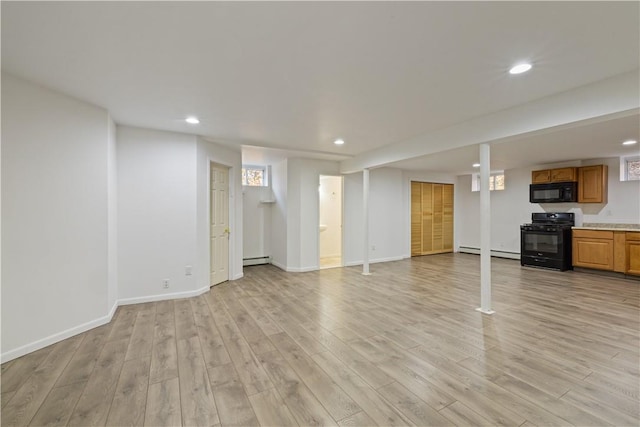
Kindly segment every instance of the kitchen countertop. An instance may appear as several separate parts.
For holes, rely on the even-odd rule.
[[[583,226],[575,226],[571,228],[576,229],[593,230],[612,231],[623,231],[640,232],[640,224],[623,224],[601,223],[584,223]]]

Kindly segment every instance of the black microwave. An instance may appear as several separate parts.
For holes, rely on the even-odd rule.
[[[530,186],[530,203],[554,203],[577,202],[577,182],[558,182],[556,183],[532,184]]]

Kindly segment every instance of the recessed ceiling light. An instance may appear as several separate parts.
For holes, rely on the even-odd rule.
[[[342,139],[336,139],[334,142],[335,145],[342,145],[344,144],[344,140]]]
[[[532,65],[528,63],[521,63],[512,67],[509,71],[510,74],[520,74],[529,71],[532,67]]]
[[[191,116],[186,118],[185,121],[190,124],[199,124],[200,122],[198,118]]]
[[[633,145],[637,143],[637,141],[635,140],[628,140],[621,143],[624,145]]]
[[[480,167],[480,163],[474,163],[472,166],[475,168]]]

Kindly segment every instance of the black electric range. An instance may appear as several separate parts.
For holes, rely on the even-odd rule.
[[[572,269],[572,228],[575,224],[574,213],[532,213],[532,224],[521,224],[521,265],[554,269],[563,271]]]

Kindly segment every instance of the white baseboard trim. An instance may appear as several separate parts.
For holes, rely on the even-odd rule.
[[[290,268],[286,268],[285,271],[290,272],[307,272],[320,270],[318,266],[312,266],[310,267]]]
[[[287,267],[282,264],[272,259],[271,262],[271,264],[275,266],[284,271],[287,271]]]
[[[174,299],[180,299],[193,297],[198,296],[210,290],[210,286],[206,286],[196,290],[155,295],[122,299],[118,299],[118,305],[128,305],[141,303],[152,302]]]
[[[108,323],[111,321],[117,307],[118,303],[116,302],[107,315],[101,317],[52,335],[3,353],[0,356],[0,363],[4,363],[43,348],[61,341],[89,330]]]
[[[271,263],[271,257],[269,256],[264,256],[260,257],[255,257],[244,259],[243,260],[243,266],[247,266],[262,265]]]
[[[491,253],[491,257],[506,258],[511,259],[520,260],[520,253],[518,253],[507,251],[493,250],[492,248]],[[463,253],[475,254],[480,255],[480,248],[473,247],[459,246],[458,252]]]
[[[240,279],[244,277],[244,275],[241,271],[241,273],[239,273],[233,276],[234,277],[230,280],[236,280]]]
[[[387,262],[397,261],[407,258],[404,256],[396,256],[394,257],[377,258],[369,261],[370,264],[382,263]],[[349,266],[347,267],[354,266],[363,265],[363,261],[361,260],[359,261],[354,261],[345,263],[345,266]]]

